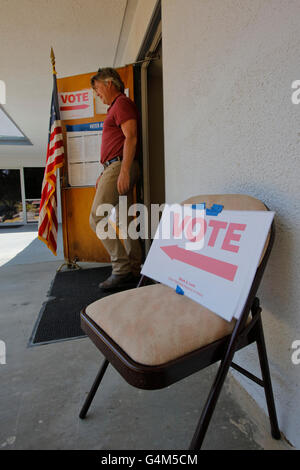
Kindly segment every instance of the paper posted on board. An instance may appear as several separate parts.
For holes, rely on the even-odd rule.
[[[68,178],[70,186],[94,186],[99,175],[103,168],[99,161],[103,127],[103,122],[70,126],[67,126],[67,143],[68,165]]]

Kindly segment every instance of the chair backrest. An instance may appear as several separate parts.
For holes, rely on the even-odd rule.
[[[248,195],[242,194],[213,194],[209,195],[200,195],[191,197],[182,202],[182,204],[198,204],[205,201],[207,207],[209,207],[213,204],[222,204],[225,210],[267,210],[266,206],[258,199]]]
[[[210,207],[214,204],[220,204],[224,206],[224,210],[236,210],[261,211],[268,210],[264,203],[263,204],[260,200],[248,195],[240,194],[219,194],[215,195],[200,195],[191,197],[182,202],[181,204],[199,204],[204,202],[206,203],[206,207]],[[270,230],[260,259],[260,263],[261,263],[265,255],[268,246],[270,242],[271,229]]]

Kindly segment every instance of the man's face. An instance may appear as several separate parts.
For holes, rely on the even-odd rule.
[[[100,81],[96,81],[93,88],[97,96],[101,99],[104,104],[109,105],[111,101],[110,98],[110,85]]]

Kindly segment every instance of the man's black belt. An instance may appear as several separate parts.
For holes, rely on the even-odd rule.
[[[103,163],[104,167],[108,167],[111,163],[118,161],[121,161],[122,159],[122,157],[120,156],[116,156],[118,157],[115,157]]]

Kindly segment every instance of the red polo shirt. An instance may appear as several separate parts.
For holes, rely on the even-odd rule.
[[[128,98],[125,94],[122,93],[116,97],[108,109],[107,116],[104,121],[101,148],[101,164],[118,156],[123,156],[123,147],[125,138],[120,125],[131,119],[134,119],[138,121],[138,111],[134,102]]]

